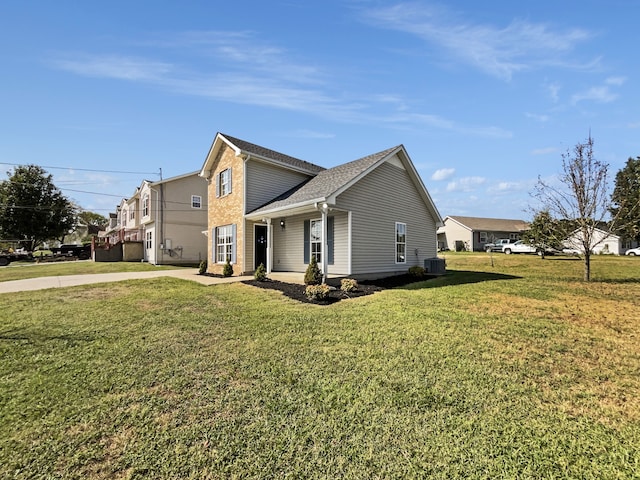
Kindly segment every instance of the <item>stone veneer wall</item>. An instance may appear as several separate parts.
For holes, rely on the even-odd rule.
[[[232,265],[235,275],[243,274],[244,262],[244,214],[243,207],[244,161],[242,157],[236,156],[234,150],[224,144],[215,160],[212,177],[208,179],[208,233],[209,237],[208,254],[208,272],[214,274],[222,274],[224,265],[215,263],[213,255],[214,227],[236,224],[236,263]],[[223,197],[216,197],[216,176],[226,168],[231,168],[232,180],[232,193]]]

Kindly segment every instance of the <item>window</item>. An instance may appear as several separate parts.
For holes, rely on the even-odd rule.
[[[321,260],[322,245],[322,220],[310,220],[310,246],[311,256],[315,258],[317,263],[321,265],[322,259]]]
[[[512,240],[517,240],[519,239],[519,235],[516,233],[510,233],[509,238]]]
[[[488,241],[488,236],[487,232],[480,232],[479,235],[479,239],[480,243],[487,243]]]
[[[135,209],[131,209],[129,212],[129,219],[131,220],[135,219]]]
[[[121,218],[121,223],[124,228],[127,224],[127,212],[125,209],[122,213]]]
[[[149,196],[150,195],[146,194],[143,196],[142,203],[142,213],[143,217],[145,217],[149,216]]]
[[[228,259],[232,264],[234,260],[233,257],[233,225],[227,225],[225,226],[217,227],[216,236],[216,263],[226,263]]]
[[[152,233],[153,232],[149,231],[145,233],[145,245],[146,249],[152,249]]]
[[[191,198],[191,204],[192,208],[199,209],[201,208],[202,204],[202,200],[201,196],[197,195],[192,195]]]
[[[395,226],[396,234],[396,242],[395,240],[396,248],[396,263],[406,263],[406,224],[396,222]]]
[[[219,173],[216,177],[216,197],[226,196],[231,193],[232,189],[232,182],[231,169],[229,168]]]

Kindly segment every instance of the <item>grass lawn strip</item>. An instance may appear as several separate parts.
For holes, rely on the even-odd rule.
[[[25,294],[0,295],[0,391],[7,393],[0,401],[0,476],[8,478],[401,478],[497,478],[514,477],[633,478],[640,463],[640,423],[638,416],[640,349],[637,342],[640,286],[626,269],[637,266],[599,258],[593,269],[605,281],[588,285],[561,280],[572,273],[541,261],[530,256],[490,267],[487,256],[449,255],[447,261],[453,273],[446,277],[323,307],[311,307],[266,290],[239,284],[206,287],[171,278],[78,287],[62,298],[40,298]],[[619,317],[604,314],[625,298]]]

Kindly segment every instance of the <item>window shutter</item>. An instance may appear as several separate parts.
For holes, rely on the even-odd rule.
[[[229,183],[228,188],[228,192],[229,194],[232,193],[232,170],[230,167],[228,170],[228,179]]]
[[[304,263],[309,265],[310,259],[310,220],[305,220],[304,223]]]
[[[232,264],[236,264],[236,224],[232,224],[232,245],[231,262]]]
[[[331,216],[327,218],[327,250],[328,248],[327,256],[327,260],[328,264],[333,265],[334,263],[334,221],[335,217]]]
[[[216,197],[220,197],[220,174],[216,174],[215,180],[216,196]]]
[[[213,227],[212,230],[212,259],[211,263],[214,264],[217,262],[217,243],[216,245],[217,239],[217,227]]]

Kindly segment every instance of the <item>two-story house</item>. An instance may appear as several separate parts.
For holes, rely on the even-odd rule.
[[[98,235],[108,241],[99,247],[104,250],[93,257],[98,261],[138,261],[143,260],[156,265],[167,264],[197,264],[207,257],[207,239],[204,233],[207,227],[207,182],[195,172],[182,175],[158,181],[144,180],[131,197],[120,202],[114,214],[110,214],[110,222],[106,230]]]
[[[182,175],[155,182],[144,180],[138,190],[139,202],[139,222],[142,232],[144,260],[156,265],[167,264],[196,264],[206,259],[207,249],[207,239],[203,232],[207,227],[207,182],[195,172]]]
[[[442,223],[440,215],[404,147],[401,145],[328,169],[218,132],[203,165],[200,175],[208,181],[208,272],[220,274],[227,259],[233,265],[235,274],[244,274],[254,271],[262,262],[269,273],[273,271],[304,272],[313,255],[325,274],[369,277],[405,273],[410,266],[424,266],[426,260],[435,258],[437,254],[436,230]]]

